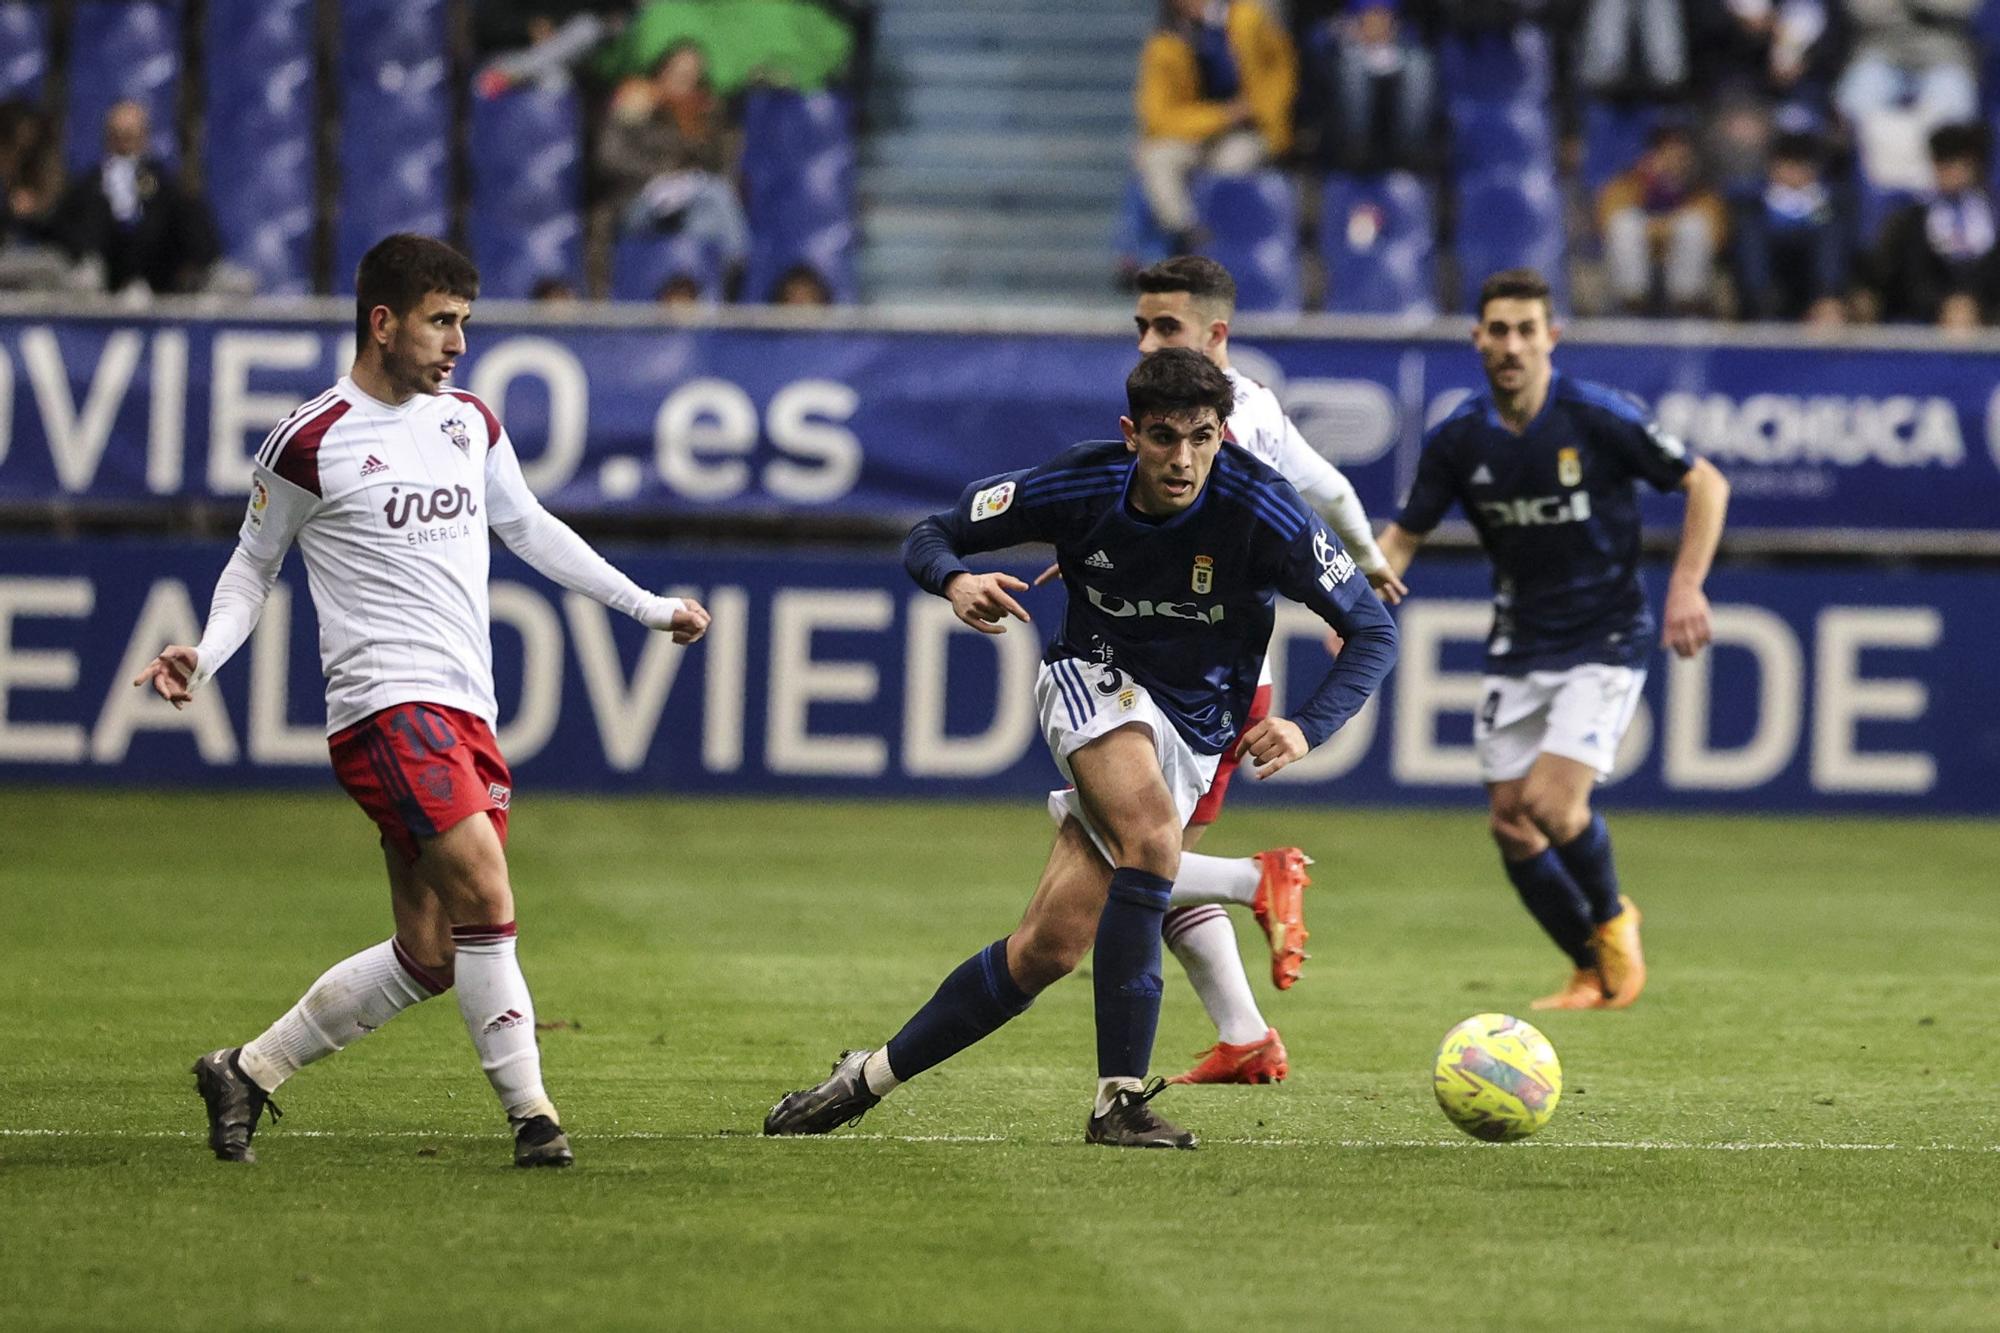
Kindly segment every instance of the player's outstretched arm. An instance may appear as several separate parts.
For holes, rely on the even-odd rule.
[[[1011,594],[1028,588],[1029,584],[1016,577],[1000,572],[977,574],[967,572],[954,575],[945,585],[945,595],[961,622],[985,634],[1002,634],[1006,628],[1000,621],[1010,616],[1025,623],[1031,620],[1030,615]]]
[[[1697,458],[1684,477],[1681,486],[1687,497],[1682,534],[1665,601],[1663,644],[1683,659],[1696,655],[1712,641],[1711,612],[1703,587],[1724,529],[1730,487],[1724,475],[1706,460]]]
[[[675,644],[688,645],[700,640],[709,625],[709,613],[692,598],[659,596],[643,588],[611,564],[567,524],[547,511],[526,485],[510,442],[503,436],[490,448],[487,460],[487,491],[490,528],[518,555],[549,580],[632,617],[651,629],[670,633]]]
[[[149,685],[178,710],[190,703],[196,690],[231,658],[252,633],[296,534],[320,504],[319,498],[261,467],[253,468],[253,492],[235,550],[217,580],[200,644],[167,646],[134,680],[135,687]]]
[[[1411,532],[1395,522],[1390,522],[1379,537],[1379,544],[1390,572],[1400,580],[1400,576],[1407,571],[1426,535]],[[1406,586],[1401,593],[1407,595]]]
[[[158,694],[179,710],[194,698],[190,684],[198,663],[198,652],[193,646],[169,645],[132,682],[134,686],[152,685]]]

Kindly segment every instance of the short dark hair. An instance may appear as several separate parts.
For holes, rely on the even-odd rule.
[[[1227,376],[1201,353],[1190,348],[1166,348],[1143,357],[1127,378],[1126,390],[1130,419],[1136,424],[1148,417],[1170,416],[1212,406],[1219,420],[1227,420],[1234,406],[1234,388]]]
[[[1139,271],[1133,278],[1138,291],[1151,294],[1186,292],[1193,301],[1219,305],[1233,313],[1237,297],[1237,289],[1232,277],[1222,264],[1202,256],[1182,255],[1163,260]]]
[[[433,291],[470,301],[478,297],[480,275],[471,261],[450,245],[430,237],[411,233],[395,233],[378,242],[360,259],[355,280],[357,349],[368,346],[371,338],[370,315],[375,306],[385,306],[400,318],[418,306]]]
[[[1545,313],[1552,315],[1551,289],[1545,277],[1536,269],[1524,267],[1499,271],[1489,276],[1483,283],[1479,292],[1478,313],[1482,319],[1487,305],[1494,300],[1505,299],[1539,300],[1544,305]]]
[[[1822,163],[1824,149],[1818,136],[1812,133],[1803,131],[1788,131],[1778,135],[1772,145],[1770,155],[1774,162],[1779,161],[1806,164],[1818,168]]]
[[[1988,136],[1984,126],[1976,122],[1942,124],[1930,134],[1928,142],[1930,155],[1934,162],[1969,161],[1982,166],[1988,150]]]

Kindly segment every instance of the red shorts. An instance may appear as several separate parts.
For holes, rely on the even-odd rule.
[[[1224,751],[1209,789],[1198,803],[1188,821],[1190,827],[1209,825],[1218,818],[1226,798],[1226,793],[1238,764],[1234,752],[1237,739],[1270,713],[1272,688],[1266,683],[1256,689],[1248,720]]]
[[[482,719],[458,709],[429,703],[407,703],[384,709],[328,738],[335,774],[344,788],[381,829],[384,845],[394,847],[408,862],[417,860],[420,838],[434,837],[476,813],[489,812],[504,846],[513,781],[490,728]]]

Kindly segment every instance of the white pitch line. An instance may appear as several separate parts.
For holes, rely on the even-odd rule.
[[[1210,1138],[1203,1141],[1210,1146],[1264,1148],[1419,1149],[1476,1150],[1480,1149],[1585,1150],[1657,1152],[1908,1152],[2000,1154],[2000,1144],[1890,1143],[1811,1141],[1536,1140],[1512,1144],[1488,1144],[1466,1139],[1356,1139]],[[274,1128],[267,1138],[350,1139],[406,1139],[440,1141],[488,1141],[501,1136],[466,1132],[297,1130]],[[786,1137],[783,1142],[834,1142],[982,1144],[1017,1142],[1032,1146],[1035,1140],[1013,1140],[1001,1135],[908,1135],[863,1133]],[[190,1130],[135,1131],[0,1127],[0,1138],[84,1138],[183,1140],[205,1138],[203,1133]],[[651,1131],[582,1132],[580,1141],[642,1141],[696,1142],[761,1136],[749,1129],[719,1133],[675,1133]],[[1059,1146],[1072,1140],[1040,1141]]]

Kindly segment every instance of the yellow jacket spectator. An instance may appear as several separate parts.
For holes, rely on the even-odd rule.
[[[1290,147],[1293,109],[1298,83],[1298,58],[1288,34],[1258,0],[1167,0],[1162,25],[1141,52],[1135,102],[1142,137],[1134,160],[1149,202],[1161,227],[1183,238],[1195,223],[1186,180],[1197,167],[1221,174],[1248,174]]]

